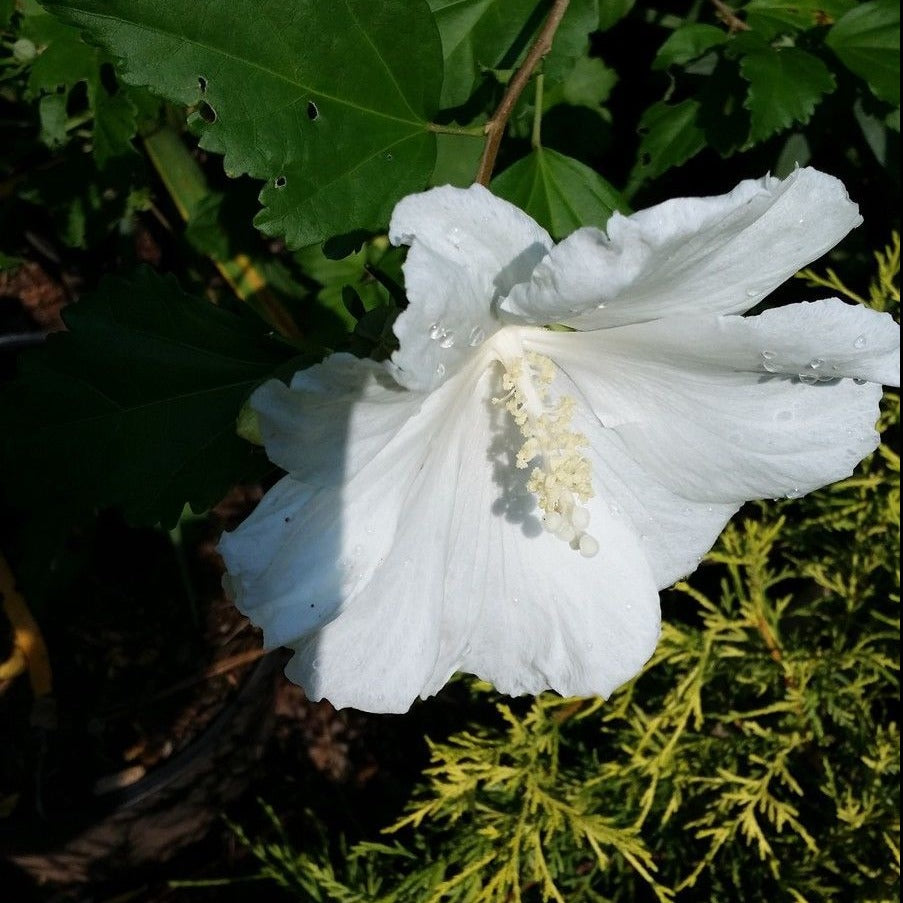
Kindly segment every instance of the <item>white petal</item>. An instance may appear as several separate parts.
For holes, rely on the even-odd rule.
[[[318,632],[296,644],[297,653],[286,668],[287,675],[302,686],[312,699],[326,698],[338,708],[348,706],[375,712],[405,712],[417,697],[435,691],[433,675],[449,630],[445,615],[445,574],[450,562],[449,541],[450,518],[457,494],[467,489],[459,485],[462,436],[468,435],[467,420],[461,412],[470,399],[471,384],[460,385],[470,371],[448,382],[435,395],[442,395],[446,416],[432,424],[431,441],[424,443],[420,464],[381,488],[383,495],[358,505],[350,490],[342,512],[347,525],[371,506],[397,507],[397,522],[384,556],[351,597],[346,599],[338,616]],[[361,479],[367,479],[370,469],[365,467]]]
[[[392,243],[411,245],[404,268],[408,307],[393,325],[401,347],[392,357],[393,373],[400,384],[416,390],[431,390],[456,371],[481,343],[499,327],[493,303],[516,283],[528,279],[536,262],[548,252],[552,243],[547,233],[518,208],[498,198],[478,184],[466,189],[441,187],[403,199],[395,208],[388,233]]]
[[[541,528],[535,497],[524,487],[529,472],[515,468],[515,455],[523,440],[507,414],[489,400],[499,389],[498,373],[485,375],[467,415],[469,437],[462,451],[459,490],[455,498],[445,589],[446,607],[443,645],[427,692],[435,692],[455,669],[474,673],[508,694],[535,693],[551,688],[564,695],[607,694],[636,675],[653,652],[659,633],[660,614],[657,592],[644,551],[628,519],[613,516],[605,504],[591,504],[591,531],[601,546],[595,557],[587,558]]]
[[[273,379],[257,389],[251,397],[251,405],[259,416],[260,428],[269,458],[300,481],[321,486],[337,485],[349,479],[386,447],[391,439],[408,425],[423,402],[424,395],[402,389],[381,364],[344,354],[334,354],[322,363],[296,373],[289,387]]]
[[[727,196],[674,199],[627,217],[616,213],[607,224],[607,235],[595,229],[580,229],[562,242],[536,267],[530,284],[516,286],[500,305],[502,310],[537,323],[563,322],[582,330],[634,323],[681,314],[724,314],[745,312],[806,264],[823,255],[862,220],[840,181],[812,169],[801,169],[782,181],[772,178],[743,182]]]
[[[268,492],[258,507],[237,530],[223,535],[220,546],[229,574],[229,583],[239,608],[263,629],[266,646],[293,644],[356,605],[356,597],[368,590],[374,575],[399,546],[399,537],[408,527],[409,492],[418,500],[422,497],[412,487],[420,483],[432,445],[439,445],[459,387],[453,381],[415,406],[410,418],[371,456],[343,485],[311,486],[288,476]],[[421,542],[432,526],[420,524],[418,534],[407,539],[414,544]],[[360,451],[350,451],[352,459],[362,459]],[[423,682],[423,676],[413,689],[413,699]],[[335,696],[339,699],[346,688],[337,686]],[[440,619],[425,608],[425,613],[438,623]],[[368,446],[372,438],[368,433],[362,441]]]
[[[856,464],[879,444],[875,430],[881,386],[833,377],[886,378],[899,354],[896,328],[889,317],[831,301],[780,308],[754,318],[726,317],[675,319],[588,333],[532,332],[531,342],[538,351],[554,358],[576,385],[602,424],[616,432],[633,459],[653,478],[689,501],[731,505],[747,499],[802,494],[851,474]],[[801,371],[808,380],[809,374],[822,373],[832,380],[811,384],[798,378]],[[784,358],[763,359],[760,352],[773,349]],[[773,361],[786,367],[783,373],[764,370]]]

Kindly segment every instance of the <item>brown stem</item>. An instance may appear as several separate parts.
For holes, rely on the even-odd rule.
[[[523,63],[513,76],[497,109],[484,128],[487,138],[475,180],[477,184],[488,186],[507,122],[519,98],[538,64],[551,48],[553,37],[568,7],[570,0],[556,0],[541,30]]]
[[[731,32],[750,30],[750,26],[744,21],[738,18],[732,8],[722,0],[711,0],[718,13],[718,16],[729,28]]]

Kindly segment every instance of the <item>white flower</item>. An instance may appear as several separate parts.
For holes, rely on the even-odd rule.
[[[238,606],[264,629],[265,643],[295,648],[286,673],[314,698],[379,712],[404,712],[416,697],[434,694],[456,670],[476,674],[508,693],[608,694],[640,671],[660,635],[658,591],[692,570],[745,499],[801,494],[847,475],[879,442],[874,427],[883,382],[899,385],[899,334],[890,316],[832,299],[777,308],[755,317],[740,316],[805,264],[822,255],[861,221],[856,208],[836,179],[805,168],[787,178],[744,182],[726,196],[671,201],[628,217],[614,215],[605,232],[582,228],[556,246],[530,217],[481,188],[439,188],[402,199],[391,218],[390,239],[410,246],[404,272],[410,305],[394,324],[400,346],[388,367],[340,353],[294,376],[290,387],[270,381],[252,395],[269,457],[288,472],[238,530],[223,537],[221,546]]]

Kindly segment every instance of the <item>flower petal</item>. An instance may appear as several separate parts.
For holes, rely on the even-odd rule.
[[[289,388],[277,380],[271,380],[259,387],[251,396],[251,406],[258,414],[261,432],[269,459],[302,482],[320,486],[337,485],[353,476],[379,453],[399,431],[403,431],[424,401],[425,395],[400,388],[383,365],[369,360],[361,360],[349,354],[334,354],[322,363],[296,373]]]
[[[560,321],[583,331],[628,324],[681,314],[727,314],[747,311],[803,266],[821,256],[862,220],[839,180],[812,169],[800,169],[782,181],[771,177],[741,182],[731,193],[716,197],[674,199],[627,217],[615,213],[608,223],[607,235],[595,229],[580,229],[563,241],[536,267],[531,282],[515,287],[499,305],[504,311],[540,325]]]
[[[445,574],[450,561],[449,544],[450,514],[459,491],[460,436],[468,434],[463,409],[470,399],[470,386],[461,384],[466,372],[451,380],[434,394],[443,396],[443,416],[423,430],[419,456],[411,458],[402,473],[395,472],[376,494],[359,501],[351,484],[344,497],[342,516],[347,529],[353,529],[354,519],[369,516],[370,509],[394,509],[395,528],[385,533],[391,542],[352,593],[344,599],[338,616],[315,634],[295,643],[296,652],[285,673],[302,686],[311,699],[327,698],[337,708],[348,706],[375,712],[405,712],[417,697],[433,691],[433,674],[450,631],[445,618]],[[361,487],[377,477],[368,466],[360,473]]]
[[[456,669],[470,672],[493,683],[502,693],[536,693],[551,688],[564,695],[608,694],[636,675],[651,655],[659,635],[660,613],[657,593],[643,549],[629,521],[612,515],[607,505],[591,503],[592,531],[600,540],[600,550],[593,558],[584,558],[565,542],[542,530],[535,498],[525,487],[529,472],[516,468],[515,457],[523,438],[504,409],[490,403],[500,384],[498,372],[488,371],[481,379],[468,410],[450,536],[445,581],[445,617],[442,647],[426,693],[436,692]]]
[[[401,347],[392,357],[393,373],[400,384],[414,390],[431,390],[456,371],[478,345],[499,327],[493,302],[508,292],[515,283],[528,280],[535,265],[553,246],[549,235],[522,211],[476,184],[465,190],[446,186],[407,197],[395,207],[388,236],[393,243],[411,245],[404,268],[406,291],[410,304],[393,325]]]
[[[856,464],[879,444],[875,425],[882,388],[874,382],[856,383],[860,380],[899,378],[899,339],[897,327],[889,316],[833,300],[778,308],[755,318],[715,317],[677,318],[589,333],[531,331],[529,344],[561,365],[603,425],[616,432],[635,461],[655,479],[689,501],[734,505],[747,499],[799,495],[851,474]],[[810,384],[822,374],[828,381]]]
[[[453,380],[427,398],[399,389],[391,390],[413,399],[408,419],[395,430],[383,429],[378,450],[371,430],[351,430],[345,440],[344,456],[357,463],[356,472],[339,485],[312,486],[290,476],[277,483],[238,529],[223,535],[219,546],[229,573],[229,587],[239,608],[264,630],[265,645],[299,644],[310,650],[311,642],[305,639],[356,604],[356,597],[369,590],[375,574],[399,546],[399,537],[410,528],[408,492],[420,499],[425,462],[434,443],[441,443],[449,411],[453,411],[461,387]],[[271,416],[304,416],[304,407],[292,408],[291,389],[270,389],[284,409]],[[337,401],[334,412],[339,433],[343,424],[355,422],[356,410],[348,417]],[[417,523],[418,533],[407,538],[414,547],[432,530],[431,524]],[[380,604],[392,604],[396,588],[389,588]],[[332,451],[340,461],[344,455],[341,441]],[[395,402],[387,403],[390,419],[396,420]],[[421,674],[411,698],[415,697],[427,674]],[[359,374],[372,375],[369,367],[359,367]],[[342,698],[342,685],[330,697]],[[313,449],[315,456],[326,457],[322,449]],[[439,623],[428,608],[424,613]],[[313,393],[314,408],[321,400]]]

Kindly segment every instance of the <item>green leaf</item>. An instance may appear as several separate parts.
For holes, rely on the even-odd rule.
[[[52,149],[65,144],[67,137],[66,125],[67,117],[66,105],[67,101],[66,95],[54,93],[41,97],[38,106],[41,126],[40,135],[41,141],[48,147]]]
[[[749,83],[749,91],[744,105],[751,113],[750,143],[754,144],[797,123],[807,123],[822,96],[834,89],[834,77],[820,59],[804,51],[794,48],[774,48],[765,52],[746,55],[740,62],[740,73]]]
[[[494,179],[491,187],[495,193],[517,205],[548,230],[554,239],[560,239],[580,227],[590,225],[603,228],[614,211],[627,211],[626,204],[617,191],[597,173],[579,161],[549,149],[540,147],[515,163]]]
[[[697,58],[712,48],[727,41],[727,32],[714,26],[702,24],[691,24],[676,29],[660,47],[652,65],[652,69],[665,69],[672,65],[681,65]]]
[[[852,72],[864,79],[877,97],[896,106],[900,106],[900,5],[894,0],[873,0],[856,7],[842,17],[827,35],[826,42]]]
[[[629,13],[635,4],[635,0],[600,0],[599,7],[599,17],[597,26],[599,31],[605,31],[611,28]]]
[[[618,79],[617,73],[597,58],[581,57],[576,60],[571,70],[563,80],[550,88],[545,89],[543,95],[543,109],[548,110],[557,104],[563,103],[599,111],[600,106],[607,100]]]
[[[283,235],[291,246],[309,245],[338,234],[383,229],[398,198],[424,187],[435,163],[435,136],[427,126],[437,108],[442,70],[441,44],[429,8],[423,0],[342,0],[333,4],[315,0],[274,0],[264,6],[254,0],[238,0],[205,6],[202,15],[191,0],[53,0],[47,5],[122,60],[123,77],[171,100],[198,108],[194,120],[203,148],[224,155],[227,175],[247,174],[265,180],[256,225],[267,234]]]
[[[691,98],[674,105],[667,104],[663,101],[654,104],[647,109],[640,120],[639,127],[642,136],[638,152],[639,159],[631,177],[632,181],[655,178],[671,168],[680,165],[702,150],[706,145],[705,135],[696,122],[700,108],[699,103]]]
[[[44,347],[25,355],[20,375],[0,398],[5,475],[16,474],[8,489],[13,500],[22,506],[47,505],[85,511],[95,506],[117,505],[133,522],[175,524],[186,502],[199,511],[216,502],[234,482],[257,477],[268,468],[264,456],[235,436],[235,420],[246,395],[292,355],[292,351],[260,335],[260,322],[243,319],[183,293],[175,282],[144,268],[128,279],[106,279],[95,293],[68,308],[64,315],[69,331],[50,336]]]
[[[111,95],[103,83],[101,67],[109,62],[106,55],[82,42],[77,30],[64,24],[36,7],[30,7],[23,21],[22,34],[35,44],[39,52],[29,71],[27,93],[29,97],[39,99],[39,109],[42,126],[41,139],[51,148],[57,147],[69,140],[66,130],[66,111],[70,90],[81,81],[87,86],[88,109],[93,116],[92,148],[96,162],[103,170],[111,161],[135,153],[130,141],[137,132],[136,107],[126,90],[121,87]]]
[[[806,30],[819,26],[830,25],[848,11],[856,6],[856,0],[753,0],[743,8],[747,22],[753,30],[759,33],[767,40],[779,34]]]
[[[488,70],[512,70],[523,57],[545,19],[550,7],[548,0],[429,0],[441,37],[445,69],[441,98],[442,108],[455,108],[464,104],[478,86]],[[552,82],[564,78],[588,46],[588,34],[596,28],[598,21],[598,0],[573,0],[560,24],[551,49],[543,64],[543,71]]]
[[[17,268],[23,263],[23,258],[12,256],[0,251],[0,272]]]

